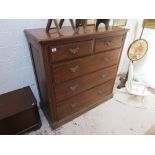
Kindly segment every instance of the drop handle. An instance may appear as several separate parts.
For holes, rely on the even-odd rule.
[[[104,59],[107,63],[108,61],[109,63],[110,59],[109,57],[105,57]]]
[[[79,86],[77,83],[76,85],[72,86],[69,87],[71,91],[75,91]]]
[[[99,95],[103,95],[105,92],[101,90],[100,90],[96,93]]]
[[[108,47],[111,46],[112,42],[111,40],[110,40],[106,42],[106,44]]]
[[[69,48],[69,52],[72,54],[74,54],[74,55],[78,53],[79,49],[79,47],[75,47],[77,48]]]
[[[73,73],[74,73],[80,70],[78,69],[80,68],[77,64],[76,66],[70,68],[69,70]]]
[[[77,105],[77,103],[72,103],[71,106],[73,108],[75,108]]]
[[[102,74],[101,77],[101,78],[105,78],[107,75],[106,74]]]

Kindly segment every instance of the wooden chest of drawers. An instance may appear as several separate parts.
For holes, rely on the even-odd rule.
[[[107,31],[99,29],[98,31],[94,31],[94,27],[88,27],[86,33],[81,29],[78,33],[74,33],[70,27],[64,27],[62,31],[64,35],[60,36],[52,30],[48,33],[45,32],[45,29],[40,29],[24,30],[29,44],[37,82],[41,100],[40,104],[50,123],[53,129],[68,121],[72,119],[102,102],[107,100],[111,98],[120,58],[126,35],[128,29],[117,28],[115,27],[111,28]]]

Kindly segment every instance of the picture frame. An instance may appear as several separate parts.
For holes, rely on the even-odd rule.
[[[127,19],[113,19],[113,26],[126,26],[127,22]]]
[[[143,27],[146,28],[148,28],[155,29],[155,19],[144,19],[143,23]]]

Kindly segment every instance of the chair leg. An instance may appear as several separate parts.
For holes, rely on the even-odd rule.
[[[64,22],[64,19],[61,19],[59,23],[59,26],[61,29]]]
[[[48,22],[46,28],[46,32],[48,33],[51,25],[52,23],[52,19],[48,19]]]
[[[54,23],[59,34],[61,37],[63,35],[61,31],[58,23],[56,19],[54,19]]]
[[[70,19],[70,22],[72,27],[75,33],[76,32],[77,32],[73,19]]]

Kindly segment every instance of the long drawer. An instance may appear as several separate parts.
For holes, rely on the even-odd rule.
[[[118,62],[120,55],[120,49],[116,49],[118,50],[113,50],[98,54],[79,59],[66,62],[53,65],[53,70],[54,82],[57,83],[69,80],[86,74],[101,69],[112,66],[118,63]]]
[[[91,55],[91,54],[93,50],[93,40],[88,40],[90,41],[85,41],[72,43],[64,45],[54,46],[50,47],[49,52],[50,50],[50,59],[51,63],[54,62],[58,62],[63,60],[67,60],[83,56]]]
[[[120,48],[122,44],[122,42],[123,36],[118,36],[114,37],[109,37],[98,39],[96,39],[95,48],[95,52],[101,52],[106,50],[110,50],[116,48]]]
[[[112,67],[105,69],[103,69],[81,77],[64,83],[55,85],[55,89],[56,99],[57,102],[61,101],[75,95],[86,90],[94,87],[105,82],[114,78],[116,73],[117,67],[118,66],[112,66]]]
[[[112,93],[113,86],[114,82],[114,80],[112,80],[104,84],[97,87],[91,89],[76,96],[62,102],[58,104],[57,105],[57,120],[60,120],[69,115],[79,111],[81,109],[88,106],[92,105],[98,101],[102,99],[106,96]]]

